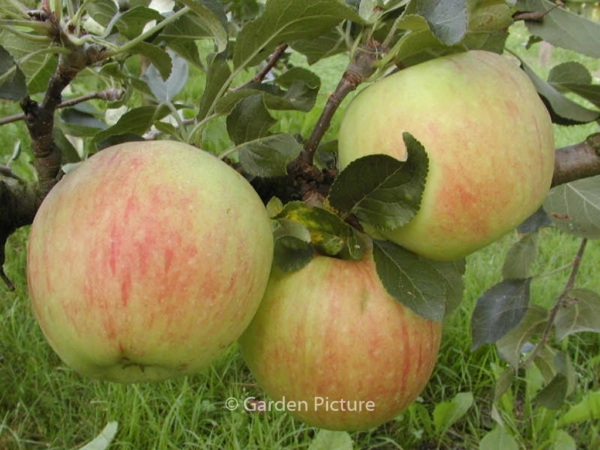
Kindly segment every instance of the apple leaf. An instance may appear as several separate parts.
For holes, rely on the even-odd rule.
[[[112,1],[108,2],[104,0],[90,0],[86,2],[86,11],[93,20],[105,27],[110,23],[114,16],[118,15],[118,9],[116,3]]]
[[[60,127],[66,134],[77,137],[90,137],[96,135],[98,132],[107,128],[106,124],[90,113],[82,110],[76,107],[71,108],[64,108],[58,113]]]
[[[554,366],[556,370],[556,374],[552,380],[533,398],[533,403],[553,410],[559,409],[563,404],[569,392],[569,378],[573,378],[573,369],[568,358],[564,352],[557,352],[554,358]]]
[[[194,14],[194,18],[210,35],[214,40],[218,52],[222,52],[226,49],[228,42],[228,21],[222,4],[216,0],[180,0],[180,2],[191,9]],[[190,37],[195,41],[198,37]]]
[[[514,11],[506,0],[487,0],[483,1],[479,0],[472,1],[468,0],[467,5],[471,10],[468,15],[468,28],[469,32],[475,32],[483,34],[493,33],[508,28],[513,22],[512,15]]]
[[[555,3],[545,0],[518,0],[517,5],[517,11],[537,12],[545,13],[542,21],[525,21],[526,25],[530,33],[556,46],[574,51],[595,58],[600,58],[600,24],[592,21],[580,15],[571,12],[566,8],[557,8]]]
[[[264,177],[274,177],[285,176],[287,173],[287,164],[292,160],[297,157],[302,150],[302,145],[298,143],[294,137],[288,134],[276,134],[249,141],[242,144],[238,148],[239,161],[245,172],[253,176]]]
[[[516,371],[511,367],[506,367],[500,374],[497,378],[494,387],[494,396],[493,401],[495,403],[503,397],[506,392],[508,392],[514,380]]]
[[[421,257],[391,242],[374,240],[373,253],[377,272],[387,292],[398,301],[425,319],[432,321],[442,321],[446,312],[446,301],[455,301],[458,292],[462,292],[462,277],[464,265],[460,263],[450,263],[433,261]]]
[[[578,95],[598,107],[600,107],[600,85],[596,85],[592,84],[592,77],[589,71],[583,64],[576,62],[567,62],[551,68],[548,78],[548,83],[560,91],[571,92]]]
[[[339,173],[331,188],[328,199],[331,206],[341,213],[347,215],[354,214],[360,221],[372,226],[378,230],[393,230],[409,222],[419,209],[428,169],[428,157],[422,145],[407,132],[403,134],[409,157],[404,162],[387,155],[369,155],[355,160]]]
[[[224,52],[220,54],[212,54],[207,57],[207,61],[208,69],[206,77],[206,83],[204,91],[201,97],[198,115],[198,119],[203,119],[212,114],[218,100],[226,91],[231,79],[232,73],[231,68],[227,60],[227,56]],[[235,107],[235,104],[230,107]]]
[[[320,78],[312,72],[302,68],[293,68],[271,82],[273,83],[256,83],[248,85],[243,88],[232,91],[223,96],[216,104],[216,111],[220,114],[228,114],[238,102],[245,97],[259,95],[263,96],[265,104],[269,109],[280,110],[295,110],[307,112],[313,109],[320,86]]]
[[[531,305],[527,310],[524,317],[517,325],[496,341],[496,345],[499,355],[504,361],[508,362],[514,370],[518,370],[521,357],[524,351],[525,344],[535,335],[542,332],[546,325],[548,318],[548,313],[546,309],[536,305]]]
[[[309,230],[301,224],[288,220],[280,219],[275,221],[274,238],[274,265],[284,272],[292,272],[300,269],[310,262],[314,255],[314,249],[310,242],[311,239]]]
[[[353,442],[351,437],[347,432],[337,431],[332,431],[321,429],[317,434],[309,446],[308,450],[353,450]]]
[[[7,50],[0,46],[0,98],[6,100],[19,101],[27,95],[27,82],[24,74],[15,62],[13,58]]]
[[[320,253],[331,256],[346,255],[352,259],[360,259],[364,252],[365,248],[362,244],[356,230],[344,221],[338,216],[328,210],[318,207],[309,207],[304,202],[296,201],[285,205],[282,210],[275,218],[296,222],[304,226],[310,232],[310,242]]]
[[[451,45],[456,44],[462,40],[467,31],[467,17],[466,0],[423,0],[416,2],[416,13],[425,18],[433,34],[443,43],[447,45]]]
[[[556,429],[553,433],[551,438],[553,443],[552,450],[577,450],[577,444],[573,438],[564,430]]]
[[[590,290],[581,288],[569,290],[566,295],[567,299],[561,308],[557,312],[554,322],[556,339],[559,341],[572,334],[582,332],[593,332],[600,333],[600,295]]]
[[[559,418],[557,422],[558,426],[564,426],[576,423],[582,423],[600,419],[600,391],[595,391],[591,392],[587,392],[582,400],[578,403],[570,407],[566,413]]]
[[[530,269],[531,265],[535,260],[537,252],[537,233],[531,233],[524,236],[518,241],[511,246],[505,259],[502,270],[503,279],[524,279],[530,277]]]
[[[473,394],[470,392],[463,392],[457,394],[451,401],[438,403],[435,407],[433,413],[434,424],[437,434],[441,436],[454,424],[466,414],[473,405],[474,401]]]
[[[299,40],[314,39],[331,30],[344,20],[349,20],[359,23],[363,22],[355,11],[338,0],[315,0],[308,2],[300,2],[296,0],[271,0],[266,3],[264,11],[259,17],[245,25],[237,37],[233,53],[233,64],[236,69],[254,66],[266,59],[276,46],[282,43],[292,43]]]
[[[168,78],[165,80],[153,64],[149,65],[142,75],[141,80],[145,82],[152,93],[159,102],[171,102],[176,95],[184,88],[188,80],[188,65],[186,60],[169,50],[167,53],[171,59],[171,64],[172,70]]]
[[[551,116],[554,123],[561,125],[572,125],[590,123],[600,118],[600,112],[583,107],[565,96],[549,83],[540,78],[528,65],[521,61],[522,67],[533,83],[538,93],[544,102]]]
[[[80,448],[79,450],[104,450],[108,449],[116,434],[118,429],[118,422],[109,422],[98,436],[92,441]]]
[[[119,31],[119,33],[129,40],[133,39],[142,33],[147,23],[151,21],[160,21],[164,18],[156,9],[138,5],[118,15],[115,25]]]
[[[555,226],[563,231],[579,237],[595,239],[600,237],[600,176],[594,176],[555,187],[549,192],[543,206],[550,217]]]
[[[482,294],[477,300],[471,319],[471,334],[472,342],[471,351],[475,350],[485,343],[492,343],[497,341],[509,331],[519,324],[527,312],[530,298],[530,285],[531,279],[515,279],[503,280]]]
[[[519,446],[516,440],[501,426],[496,426],[493,430],[487,433],[481,440],[479,444],[479,450],[519,450]]]
[[[270,128],[276,121],[269,113],[261,96],[255,95],[256,96],[247,97],[238,102],[226,121],[228,133],[231,139],[235,144],[239,144],[266,136]]]
[[[520,233],[531,233],[535,232],[544,227],[550,226],[552,222],[543,207],[541,207],[517,227],[517,231]]]
[[[168,107],[146,106],[143,106],[132,109],[121,116],[116,124],[108,128],[97,133],[94,137],[94,142],[99,142],[104,140],[113,135],[119,135],[127,133],[131,133],[139,135],[144,135],[156,120],[160,120],[171,112]]]
[[[144,42],[139,42],[134,48],[133,52],[136,52],[146,57],[158,71],[163,80],[165,81],[170,77],[172,70],[172,63],[171,58],[167,52],[158,46]]]
[[[334,29],[314,39],[300,40],[294,42],[290,45],[293,49],[306,56],[307,62],[311,65],[318,61],[345,51],[347,48],[344,37],[338,30]]]

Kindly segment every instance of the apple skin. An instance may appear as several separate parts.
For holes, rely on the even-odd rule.
[[[402,133],[407,131],[423,144],[429,157],[429,170],[420,210],[407,225],[380,234],[385,238],[430,259],[439,260],[457,260],[491,243],[513,229],[538,209],[550,188],[554,165],[555,152],[551,119],[529,78],[514,61],[494,53],[483,51],[470,51],[433,60],[405,69],[367,87],[351,101],[342,119],[339,132],[339,168],[343,169],[354,160],[370,154],[386,154],[401,160],[407,159]]]
[[[32,309],[49,343],[64,362],[83,375],[110,381],[127,383],[159,380],[198,372],[207,367],[237,340],[256,312],[268,282],[273,254],[273,239],[269,217],[258,195],[244,178],[216,157],[186,144],[166,141],[121,144],[99,152],[63,178],[44,200],[33,222],[28,243],[27,276]]]
[[[255,317],[238,342],[240,352],[256,380],[274,402],[284,400],[292,416],[312,426],[326,429],[352,431],[372,428],[392,419],[412,402],[424,388],[433,370],[441,339],[442,323],[426,321],[393,299],[381,284],[370,253],[360,261],[346,261],[319,255],[299,271],[284,274],[274,268],[266,293]],[[332,408],[322,405],[317,408],[315,403],[327,399]],[[338,402],[344,400],[347,411],[332,411],[342,407]],[[368,401],[375,405],[369,412]]]

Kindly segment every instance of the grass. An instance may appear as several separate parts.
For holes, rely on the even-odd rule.
[[[155,384],[135,385],[117,385],[82,378],[63,365],[45,341],[29,309],[25,273],[25,251],[27,228],[14,233],[9,242],[6,271],[18,288],[12,293],[0,286],[0,450],[43,449],[76,449],[96,436],[109,421],[117,421],[120,429],[110,449],[307,449],[318,432],[281,412],[255,413],[225,408],[227,399],[264,398],[234,347],[204,374]],[[430,381],[418,400],[394,420],[374,430],[351,434],[355,449],[477,449],[481,440],[496,424],[491,411],[495,382],[505,365],[490,345],[470,352],[469,321],[476,299],[488,288],[500,280],[504,255],[518,237],[512,234],[468,258],[464,299],[459,309],[446,320],[438,362]],[[496,413],[523,449],[554,449],[559,430],[568,431],[579,449],[600,448],[598,421],[582,422],[559,429],[555,421],[568,407],[553,411],[531,406],[533,378],[527,383],[521,375]],[[576,404],[587,392],[600,390],[600,340],[597,334],[583,334],[567,338],[559,346],[571,356],[579,385],[567,401]],[[554,229],[545,229],[541,232],[539,253],[533,269],[534,274],[548,273],[569,263],[576,252],[579,241]],[[445,431],[437,427],[432,413],[438,404],[452,401],[458,393],[472,393],[475,400],[469,411]],[[532,285],[533,302],[546,307],[553,303],[566,281],[568,270],[537,278]],[[579,276],[579,286],[597,290],[600,280],[596,268],[600,266],[600,243],[595,240],[589,244]],[[296,114],[286,115],[278,126],[289,132],[299,132],[306,138],[317,117],[315,112],[307,116]],[[320,65],[314,71],[325,76],[320,104],[333,89],[344,63],[340,58]],[[28,139],[21,123],[2,128],[0,162],[4,163],[15,141],[21,139],[26,146]],[[557,145],[566,145],[580,140],[597,129],[596,125],[556,129]],[[511,38],[511,46],[541,72],[548,69],[539,65],[536,53],[523,48],[524,32],[518,30]],[[555,48],[554,62],[572,57]],[[28,160],[24,157],[16,168],[26,174]],[[598,71],[598,62],[585,60],[592,71]],[[217,135],[216,146],[228,145],[222,135]],[[335,137],[336,119],[328,136]]]

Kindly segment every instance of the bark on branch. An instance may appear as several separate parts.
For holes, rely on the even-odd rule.
[[[556,155],[554,173],[552,182],[552,186],[556,186],[580,179],[598,175],[600,174],[600,132],[589,136],[584,141],[577,144],[560,148],[556,150]]]

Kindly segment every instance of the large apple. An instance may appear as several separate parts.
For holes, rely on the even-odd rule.
[[[401,71],[371,85],[358,94],[349,105],[342,120],[339,132],[339,167],[343,168],[360,157],[373,154],[386,154],[401,160],[407,159],[402,134],[407,131],[423,144],[429,156],[429,170],[420,210],[408,224],[395,230],[382,233],[383,237],[426,257],[437,260],[457,260],[489,244],[513,229],[536,210],[544,199],[550,186],[554,167],[554,146],[552,124],[548,113],[530,80],[514,60],[487,51],[470,51],[429,61]]]
[[[28,247],[27,274],[32,308],[49,343],[63,360],[81,374],[116,382],[153,381],[196,372],[205,368],[237,340],[257,310],[268,281],[273,256],[273,241],[269,218],[259,197],[244,178],[216,157],[186,144],[166,141],[121,144],[99,152],[63,178],[44,200],[32,224]]]
[[[400,304],[387,293],[376,272],[373,257],[369,254],[359,261],[346,261],[319,255],[298,272],[284,273],[274,270],[259,310],[239,341],[240,352],[258,383],[270,397],[263,410],[281,409],[312,426],[334,430],[364,430],[391,420],[417,397],[428,381],[438,353],[442,328],[441,323],[427,321]]]

